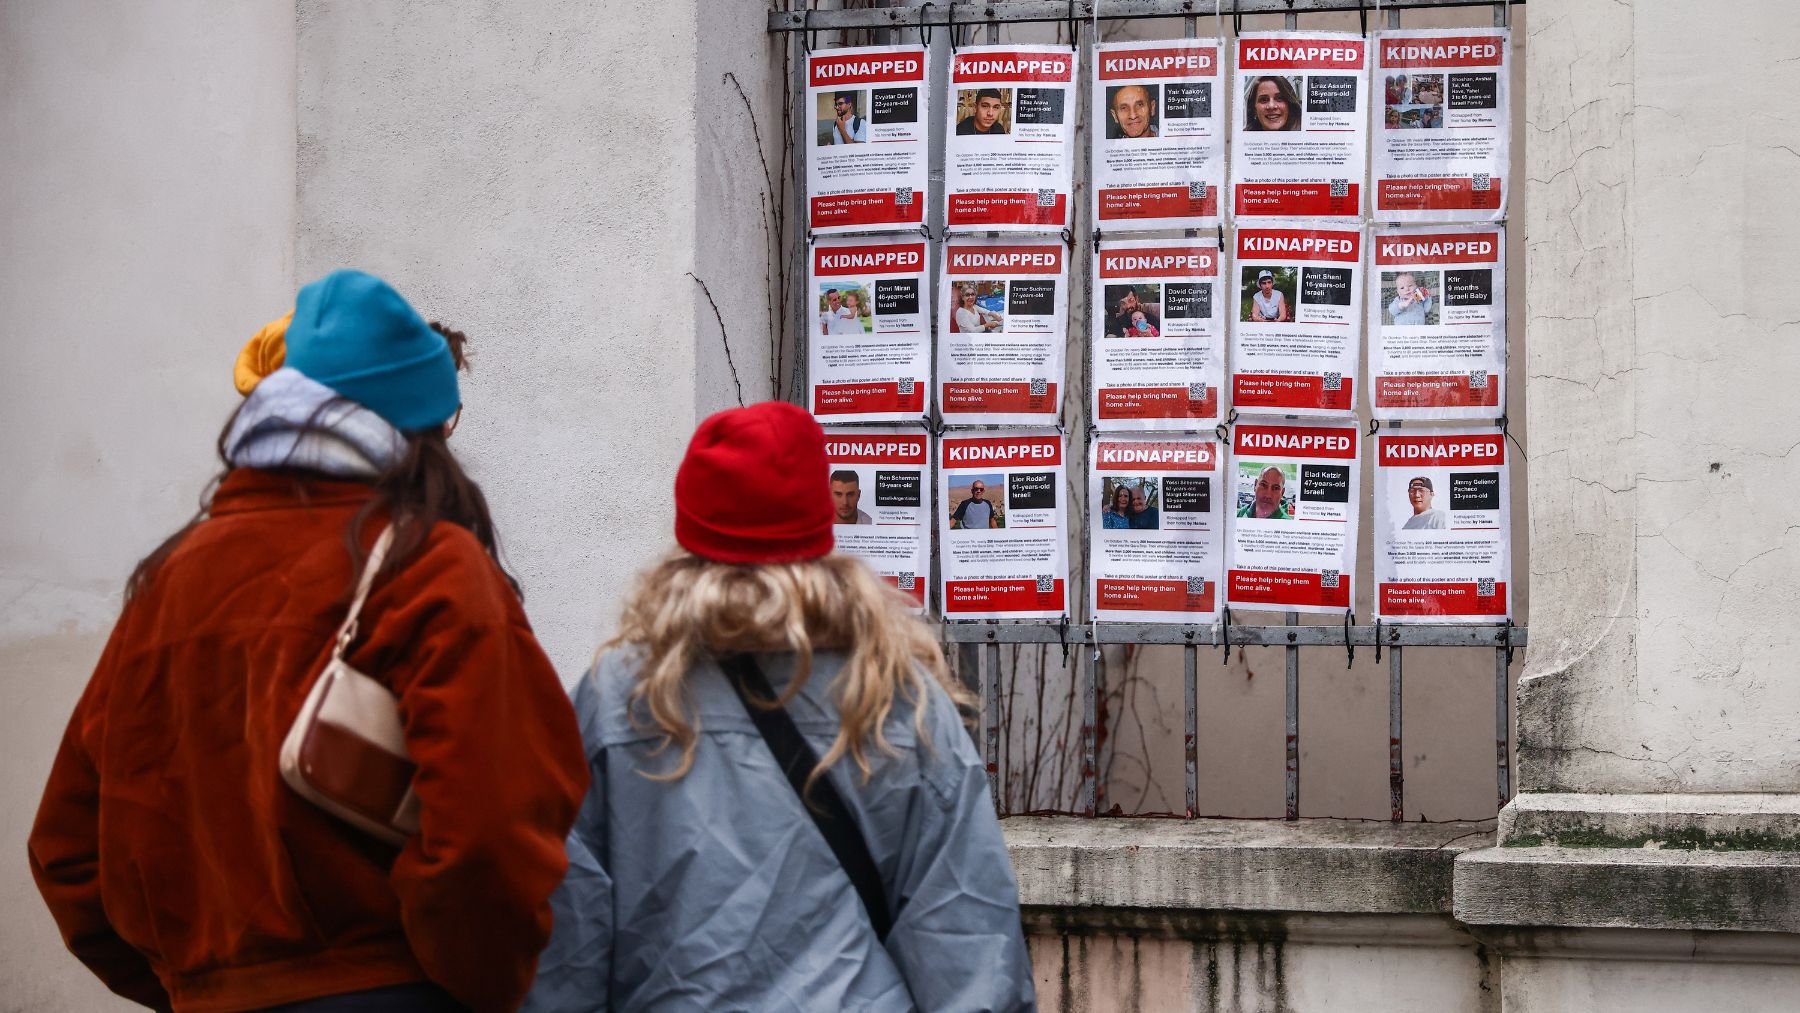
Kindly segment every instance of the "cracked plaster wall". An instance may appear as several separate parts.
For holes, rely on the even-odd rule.
[[[1700,31],[1692,4],[1573,0],[1533,10],[1528,54],[1528,401],[1531,423],[1532,647],[1519,698],[1520,787],[1528,791],[1725,792],[1800,790],[1800,591],[1792,577],[1800,558],[1800,410],[1790,380],[1800,369],[1800,292],[1783,275],[1800,253],[1800,208],[1791,197],[1800,169],[1800,117],[1779,99],[1800,87],[1792,41],[1800,32],[1800,6],[1769,0],[1734,3],[1730,31]]]

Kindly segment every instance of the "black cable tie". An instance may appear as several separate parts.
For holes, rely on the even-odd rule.
[[[1372,418],[1369,423],[1365,436],[1372,436],[1376,434],[1380,427],[1380,420]]]
[[[1510,617],[1506,620],[1503,635],[1503,641],[1506,663],[1509,669],[1513,663],[1514,657],[1514,647],[1512,633],[1514,624]]]
[[[947,4],[947,26],[953,57],[958,51],[958,35],[955,17],[955,0],[951,0]]]
[[[934,6],[934,0],[926,0],[921,9],[919,29],[921,44],[929,50],[932,35],[930,23],[928,23],[930,8]]]
[[[1079,52],[1079,23],[1075,12],[1076,0],[1069,0],[1067,17],[1069,24],[1071,50]]]
[[[810,26],[814,8],[809,4],[805,11],[801,36],[804,52],[809,55],[813,49]]]
[[[1229,667],[1230,662],[1230,642],[1231,614],[1229,605],[1224,605],[1222,612],[1221,637],[1223,651],[1222,666]]]
[[[1070,625],[1070,617],[1065,613],[1060,619],[1059,628],[1059,636],[1061,643],[1063,664],[1066,666],[1069,660],[1069,651],[1068,632]]]
[[[1066,246],[1073,248],[1074,242],[1074,236],[1071,227],[1065,227],[1061,230],[1061,234]]]
[[[1368,8],[1359,6],[1358,10],[1361,33],[1364,38],[1367,38],[1368,32],[1368,22],[1367,20]]]
[[[1347,653],[1347,670],[1353,668],[1354,658],[1354,645],[1351,634],[1354,621],[1354,615],[1353,610],[1346,609],[1344,621],[1344,630]]]
[[[1238,0],[1232,0],[1233,12],[1232,10],[1234,36],[1241,36],[1242,32],[1242,26],[1241,15],[1238,10]]]
[[[1378,666],[1381,662],[1382,650],[1382,623],[1381,619],[1378,615],[1374,622],[1375,662]]]

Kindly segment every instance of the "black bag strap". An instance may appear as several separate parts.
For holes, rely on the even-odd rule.
[[[808,793],[805,780],[818,764],[818,757],[784,708],[773,705],[777,696],[755,660],[747,654],[737,654],[720,658],[720,665],[750,717],[792,787],[858,893],[879,940],[885,941],[892,923],[879,870],[845,802],[827,776],[817,777]]]

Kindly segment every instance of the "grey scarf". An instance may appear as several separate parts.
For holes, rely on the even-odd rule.
[[[233,467],[306,469],[337,477],[373,480],[399,460],[407,446],[402,434],[373,411],[348,401],[329,388],[286,366],[265,377],[245,400],[225,440],[226,458]],[[310,421],[315,428],[302,432]]]

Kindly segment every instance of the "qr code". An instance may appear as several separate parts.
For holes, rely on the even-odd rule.
[[[1188,184],[1188,199],[1191,201],[1203,201],[1208,197],[1209,191],[1208,185],[1202,181],[1190,181]]]
[[[1348,197],[1348,183],[1347,179],[1335,179],[1330,182],[1330,196],[1335,198]]]
[[[1336,569],[1327,569],[1322,571],[1320,581],[1321,587],[1325,589],[1336,589],[1340,587],[1340,571]]]
[[[1491,175],[1488,173],[1477,173],[1473,175],[1472,186],[1472,190],[1476,192],[1488,192],[1491,188]]]
[[[904,591],[911,591],[916,589],[916,583],[917,579],[915,572],[907,571],[896,574],[898,589]]]
[[[1487,370],[1474,370],[1469,373],[1468,381],[1468,385],[1471,390],[1484,390],[1488,387],[1489,379],[1489,375]]]
[[[902,187],[896,189],[894,202],[896,206],[904,207],[913,205],[914,199],[914,188],[910,187]]]
[[[1043,396],[1047,395],[1047,380],[1042,378],[1037,378],[1030,381],[1029,391],[1031,396]]]
[[[1325,372],[1323,375],[1323,389],[1326,391],[1342,391],[1342,376],[1341,372],[1334,372]]]
[[[1204,595],[1206,587],[1206,582],[1203,577],[1193,576],[1186,577],[1186,593],[1190,595]]]
[[[1037,206],[1041,208],[1053,208],[1056,203],[1056,191],[1052,189],[1039,189],[1037,192]]]
[[[897,394],[901,395],[910,396],[915,393],[916,382],[914,378],[906,378],[898,381],[897,386]]]
[[[1477,579],[1477,595],[1484,598],[1493,597],[1496,591],[1496,582],[1495,578],[1489,577]]]
[[[1188,384],[1188,398],[1190,402],[1200,402],[1206,399],[1208,392],[1208,385],[1204,382]]]
[[[1041,574],[1036,577],[1035,585],[1037,593],[1042,594],[1050,594],[1054,592],[1054,587],[1055,583],[1053,575]]]

